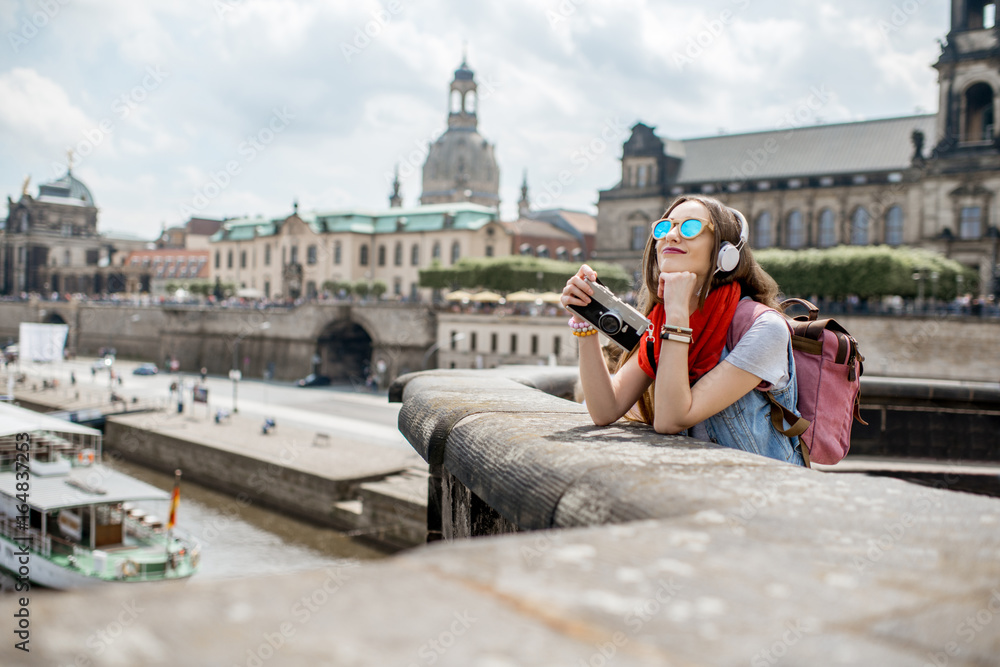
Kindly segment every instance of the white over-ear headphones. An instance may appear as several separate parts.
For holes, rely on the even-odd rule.
[[[749,226],[744,214],[733,208],[729,208],[741,225],[740,239],[736,247],[727,241],[722,241],[717,257],[717,265],[716,272],[730,272],[737,268],[740,258],[740,249],[748,242],[749,234]]]

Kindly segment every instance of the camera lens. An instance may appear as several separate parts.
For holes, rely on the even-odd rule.
[[[618,333],[623,327],[623,323],[622,319],[618,313],[612,310],[601,315],[598,321],[598,326],[601,331],[607,334],[612,335]]]

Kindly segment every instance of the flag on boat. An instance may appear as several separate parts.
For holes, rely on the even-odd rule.
[[[171,530],[174,528],[176,520],[176,514],[179,503],[180,495],[180,491],[179,487],[180,483],[181,471],[176,469],[175,474],[175,483],[172,494],[170,511],[167,529]]]

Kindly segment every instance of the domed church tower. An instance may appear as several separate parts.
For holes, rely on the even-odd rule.
[[[499,208],[499,172],[494,153],[494,146],[485,140],[477,131],[478,94],[474,74],[463,57],[462,65],[455,72],[450,87],[448,129],[430,147],[423,169],[423,182],[421,204],[432,204],[454,202],[471,202],[495,208]]]

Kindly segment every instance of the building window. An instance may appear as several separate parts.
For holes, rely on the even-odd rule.
[[[494,255],[494,247],[490,245],[491,246],[486,246],[485,251],[485,256],[488,257],[493,257]]]
[[[70,250],[66,250],[64,254],[64,266],[70,266],[71,264],[71,252]]]
[[[537,248],[536,256],[540,258],[549,258],[549,250],[547,246],[543,245],[539,245]]]
[[[560,336],[555,336],[553,339],[553,353],[557,358],[561,353],[561,340],[562,340]]]
[[[242,250],[240,254],[240,268],[244,270],[247,266],[247,254],[246,250]]]
[[[315,299],[318,293],[317,288],[315,281],[308,281],[306,287],[306,297],[309,299]]]
[[[394,249],[394,266],[402,266],[403,262],[403,247],[401,242],[397,242]]]
[[[637,187],[642,188],[646,187],[647,183],[647,167],[643,165],[638,167],[637,172]]]
[[[271,260],[271,248],[270,244],[266,244],[264,248],[264,266],[270,266]]]
[[[73,227],[72,223],[62,223],[62,236],[67,237],[72,236],[73,231]]]
[[[519,247],[519,251],[520,255],[525,256],[530,256],[533,254],[533,250],[532,246],[528,243],[522,243]]]
[[[474,352],[477,351],[477,333],[473,331],[470,335],[470,350]]]
[[[291,246],[290,251],[290,264],[298,264],[298,246]]]
[[[561,246],[556,248],[556,258],[560,261],[568,261],[569,257],[568,258],[568,253],[565,247]]]
[[[490,350],[492,353],[496,353],[498,349],[498,333],[491,333],[491,337]]]
[[[439,241],[435,241],[432,247],[432,260],[439,260],[440,262],[441,256],[441,245]]]
[[[452,243],[451,252],[451,263],[453,264],[457,262],[460,256],[460,242],[456,241]]]
[[[416,267],[419,263],[419,244],[413,244],[411,248],[411,265]]]
[[[307,249],[307,264],[311,265],[315,265],[317,262],[317,255],[318,257],[317,246],[314,244],[310,244]]]
[[[234,255],[233,250],[229,250],[227,256],[227,268],[232,269],[234,264]]]
[[[903,213],[900,206],[893,206],[888,211],[886,217],[886,242],[888,245],[895,246],[901,245],[903,241]]]
[[[457,339],[456,339],[458,332],[453,330],[450,334],[450,349],[455,350],[457,346]]]
[[[976,83],[966,91],[965,98],[966,109],[965,118],[965,129],[964,140],[971,142],[992,140],[994,120],[993,91],[987,83]]]
[[[286,266],[287,264],[287,248],[283,246],[282,249],[282,266]]]
[[[961,239],[979,239],[981,236],[981,207],[962,207],[960,215],[959,235]]]
[[[410,291],[410,300],[414,302],[419,301],[419,297],[418,284],[412,281]]]
[[[537,335],[531,335],[531,355],[538,355],[539,351],[539,339]]]
[[[867,245],[869,242],[869,225],[870,217],[867,211],[864,207],[858,207],[853,214],[851,223],[850,240],[851,244],[856,245]]]
[[[827,208],[822,210],[819,221],[818,244],[821,247],[830,247],[836,244],[836,234],[835,217],[834,213],[831,209]]]
[[[342,260],[342,246],[341,241],[334,241],[334,265],[340,265]]]
[[[756,223],[756,233],[754,246],[757,248],[765,248],[769,247],[773,244],[772,229],[772,217],[769,211],[764,211],[758,217]]]
[[[364,243],[360,248],[359,262],[361,266],[367,266],[369,262],[369,253],[368,246]]]
[[[633,225],[631,229],[631,242],[630,249],[636,251],[644,249],[650,232],[649,226],[644,224],[642,225]]]
[[[510,341],[510,354],[517,354],[517,333],[511,334]]]
[[[987,0],[971,0],[968,5],[967,27],[972,30],[979,29],[990,29],[995,26],[996,12],[996,4]]]
[[[378,248],[378,266],[385,266],[386,260],[386,249],[385,245],[380,245]]]
[[[393,294],[398,297],[402,297],[402,279],[399,277],[395,277],[393,287]]]
[[[270,299],[271,297],[271,285],[270,281],[265,281],[264,284],[264,294],[265,298]]]
[[[805,244],[806,240],[805,230],[802,213],[798,210],[794,210],[788,215],[787,228],[787,244],[789,248],[802,248]]]

